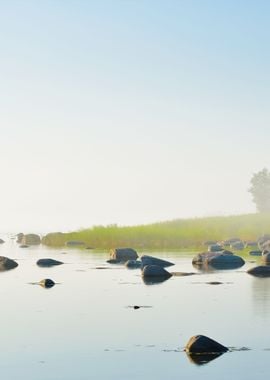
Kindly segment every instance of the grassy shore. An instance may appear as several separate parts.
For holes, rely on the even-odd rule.
[[[76,240],[82,241],[88,246],[99,249],[109,249],[115,247],[133,247],[139,249],[190,249],[202,246],[203,242],[207,240],[216,240],[218,241],[234,237],[240,238],[245,241],[251,240],[255,240],[260,236],[266,233],[270,233],[270,214],[247,214],[245,215],[212,217],[176,220],[145,225],[120,227],[115,225],[105,226],[96,226],[74,232],[62,233],[53,233],[46,235],[43,239],[43,243],[49,246],[61,247],[65,245],[67,241]]]

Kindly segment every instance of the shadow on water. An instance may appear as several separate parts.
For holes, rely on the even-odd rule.
[[[186,354],[190,362],[197,365],[203,365],[207,364],[212,361],[224,354],[225,353],[209,353],[201,354],[187,353],[186,351]]]
[[[157,285],[162,283],[168,280],[171,277],[142,277],[142,279],[145,285]]]

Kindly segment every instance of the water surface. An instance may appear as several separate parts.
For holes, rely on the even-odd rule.
[[[0,254],[17,260],[19,265],[16,269],[0,274],[1,313],[0,368],[2,378],[12,380],[25,378],[29,380],[144,379],[150,380],[177,379],[245,379],[264,378],[268,373],[268,362],[270,358],[269,324],[270,310],[270,279],[253,278],[245,271],[256,264],[249,262],[239,270],[217,271],[201,273],[191,265],[193,254],[155,252],[156,256],[167,259],[176,263],[169,271],[196,272],[195,276],[173,277],[159,285],[147,285],[143,283],[139,270],[128,270],[123,266],[106,264],[108,254],[79,249],[51,249],[41,246],[22,249],[14,241],[10,240],[0,246]],[[204,365],[195,365],[182,350],[190,337],[197,334],[207,335],[233,350]],[[36,265],[36,260],[48,257],[63,261],[65,265],[49,268],[41,268]],[[49,290],[31,283],[50,278],[59,283]],[[219,285],[206,284],[213,281],[223,282]],[[144,306],[136,310],[133,305]]]

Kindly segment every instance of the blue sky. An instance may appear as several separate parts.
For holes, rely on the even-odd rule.
[[[270,5],[268,1],[141,1],[19,1],[0,1],[0,46],[1,50],[0,71],[0,117],[2,148],[0,152],[1,172],[2,223],[0,230],[33,230],[37,231],[66,230],[100,224],[136,224],[183,217],[242,213],[256,211],[247,190],[252,173],[269,166],[268,143],[269,139],[270,59],[269,40],[270,36],[269,17]]]

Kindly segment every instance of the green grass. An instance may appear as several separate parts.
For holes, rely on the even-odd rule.
[[[266,233],[270,233],[270,214],[247,214],[245,215],[210,217],[206,218],[182,219],[146,225],[130,226],[121,227],[115,225],[103,226],[98,226],[73,232],[63,233],[53,233],[46,235],[43,239],[43,243],[50,246],[64,246],[67,241],[72,240],[77,240],[84,241],[86,245],[99,249],[108,249],[116,247],[132,247],[136,249],[156,249],[160,250],[167,249],[191,249],[200,247],[207,240],[215,240],[220,241],[228,238],[237,237],[243,240],[255,240],[260,236]]]

